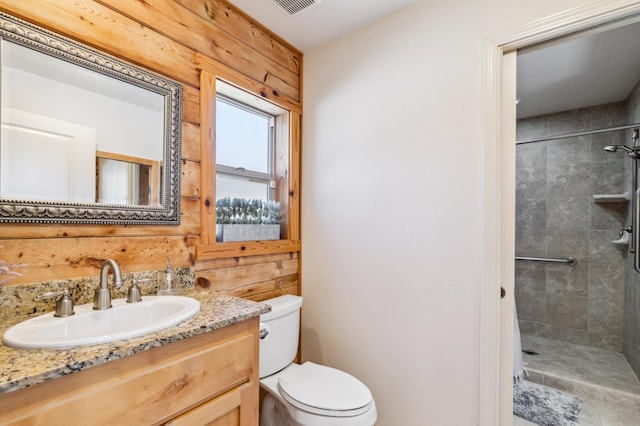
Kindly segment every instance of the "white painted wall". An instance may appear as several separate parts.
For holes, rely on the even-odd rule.
[[[586,3],[578,0],[542,0],[535,2],[503,0],[477,1],[424,0],[398,13],[324,47],[305,52],[302,214],[303,251],[302,272],[304,303],[302,345],[303,358],[346,370],[363,380],[372,389],[379,410],[379,426],[412,425],[473,425],[478,423],[478,390],[483,152],[481,144],[481,100],[483,38]]]

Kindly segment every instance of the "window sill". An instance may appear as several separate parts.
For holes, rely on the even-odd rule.
[[[196,260],[206,260],[260,255],[291,252],[299,252],[301,249],[301,244],[299,240],[277,240],[273,241],[253,241],[220,243],[196,246]]]

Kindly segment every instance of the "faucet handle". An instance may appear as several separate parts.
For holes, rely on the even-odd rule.
[[[70,316],[75,314],[74,309],[74,304],[70,294],[69,288],[65,287],[63,290],[55,292],[48,292],[41,295],[41,299],[49,299],[61,296],[57,301],[55,310],[54,317],[65,317]]]
[[[134,280],[127,293],[127,298],[126,303],[137,303],[142,301],[140,288],[138,287],[138,283],[145,283],[153,281],[151,278],[146,279]]]

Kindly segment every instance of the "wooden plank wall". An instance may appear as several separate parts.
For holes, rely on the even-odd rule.
[[[102,259],[113,258],[120,263],[124,273],[165,268],[167,256],[171,256],[174,266],[195,266],[197,283],[210,289],[258,300],[286,293],[300,294],[298,252],[202,261],[197,261],[195,248],[200,242],[200,189],[199,70],[196,58],[203,56],[241,73],[247,80],[267,89],[263,95],[274,100],[280,96],[300,107],[301,53],[238,10],[222,0],[55,0],[29,1],[0,0],[0,10],[54,31],[169,77],[183,84],[181,222],[180,226],[44,225],[16,224],[0,224],[0,259],[12,264],[25,264],[18,270],[22,275],[9,282],[6,286],[97,275]]]

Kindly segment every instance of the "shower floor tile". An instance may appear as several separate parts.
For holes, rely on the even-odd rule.
[[[522,335],[522,350],[534,350],[539,355],[530,355],[523,352],[523,358],[527,369],[534,372],[574,381],[587,383],[632,394],[640,395],[640,382],[622,354],[591,347],[584,346],[532,336]]]
[[[526,379],[549,386],[579,397],[584,401],[580,417],[580,426],[638,426],[640,422],[640,382],[622,354],[605,350],[532,336],[522,335],[522,349],[536,351],[538,355],[523,354],[525,366],[529,373]]]

